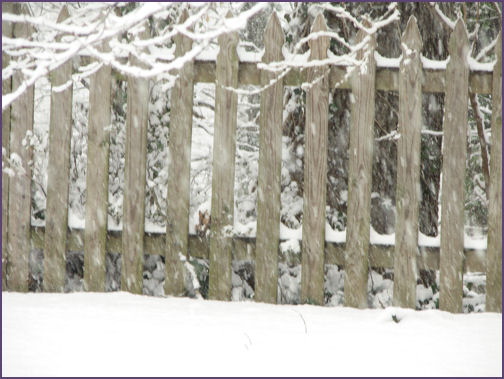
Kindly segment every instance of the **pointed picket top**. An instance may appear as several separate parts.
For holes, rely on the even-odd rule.
[[[323,37],[319,37],[311,40],[310,39],[309,44],[311,52],[310,57],[312,59],[322,59],[327,57],[327,50],[330,45],[330,38],[326,36]],[[311,33],[315,33],[328,30],[326,21],[321,11],[317,16],[312,26]]]
[[[15,39],[17,37],[21,37],[23,38],[31,36],[31,34],[35,31],[30,23],[14,23],[13,31],[13,35]],[[26,3],[19,4],[19,3],[16,5],[20,6],[19,10],[21,11],[17,14],[32,16],[30,9]]]
[[[70,16],[67,5],[64,5],[61,10],[59,14],[57,19],[57,23],[60,23],[70,17]],[[60,32],[56,38],[56,41],[61,42],[61,40],[64,34],[61,33]]]
[[[284,33],[282,28],[276,11],[274,11],[270,17],[270,18],[264,32],[263,39],[265,47],[265,52],[263,58],[263,62],[269,63],[269,62],[281,60],[282,58],[282,47],[285,41]]]
[[[465,24],[461,18],[458,18],[454,29],[450,37],[448,49],[450,56],[455,56],[461,58],[466,59],[469,49],[469,40]]]
[[[22,15],[27,15],[32,16],[32,14],[28,5],[26,4],[20,4],[21,8],[20,13]]]
[[[218,41],[219,45],[227,44],[228,38],[231,45],[237,45],[238,43],[239,37],[237,32],[232,32],[230,33],[222,34],[218,37]],[[233,17],[233,14],[230,9],[226,14],[225,18],[228,19]]]
[[[186,21],[189,17],[189,13],[187,9],[188,8],[185,8],[182,13],[178,21],[178,24],[180,24]]]
[[[60,23],[67,19],[70,16],[67,5],[64,5],[61,10],[58,17],[57,22],[58,23]]]
[[[187,51],[191,50],[192,46],[192,39],[180,33],[178,33],[174,38],[176,46],[175,51],[175,56],[178,57],[183,56]],[[184,9],[178,21],[179,25],[185,22],[189,17],[189,13],[187,9]]]
[[[370,35],[370,39],[368,43],[367,44],[367,48],[363,48],[358,51],[357,55],[357,59],[362,59],[365,55],[365,50],[368,49],[374,50],[376,47],[376,35],[375,33]],[[364,29],[360,29],[357,33],[356,38],[356,43],[359,43],[363,41],[368,35],[368,34]],[[372,24],[370,20],[366,18],[363,18],[362,22],[363,26],[367,28],[371,28]],[[374,56],[369,56],[369,59],[374,60]]]
[[[406,29],[403,34],[401,41],[403,45],[412,50],[419,51],[422,47],[422,39],[418,27],[416,17],[412,15],[409,19],[407,25]],[[405,50],[404,48],[403,46],[403,50]]]

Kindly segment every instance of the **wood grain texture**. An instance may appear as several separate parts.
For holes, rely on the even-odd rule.
[[[84,286],[87,291],[96,292],[105,292],[105,254],[107,230],[107,222],[109,147],[109,126],[111,122],[111,66],[103,66],[90,78],[89,105],[88,138],[85,221],[84,246]],[[107,44],[103,44],[100,48],[105,51],[109,50]]]
[[[8,261],[7,242],[8,208],[9,186],[9,176],[2,171],[2,242],[2,291],[7,290],[7,265]],[[9,145],[10,137],[10,124],[11,114],[10,107],[7,107],[2,113],[2,150],[6,157],[9,157],[10,153]],[[2,24],[2,36],[12,37],[13,25],[11,22],[4,21]],[[11,92],[12,88],[12,78],[2,80],[2,95],[5,95]],[[14,3],[2,3],[2,13],[14,13]],[[6,68],[9,64],[10,60],[10,56],[2,51],[2,69]]]
[[[34,97],[34,87],[30,86],[11,106],[10,155],[17,154],[22,164],[22,169],[18,170],[16,175],[9,179],[8,211],[9,217],[8,221],[7,252],[7,285],[9,290],[23,292],[28,290],[29,261],[30,247],[31,203],[31,169],[29,163],[32,158],[32,150],[23,144],[28,131],[33,131]],[[29,24],[17,23],[13,25],[13,37],[28,39],[33,31]],[[12,90],[14,91],[22,84],[24,77],[22,72],[16,71],[12,78]],[[15,4],[15,13],[30,15],[29,9],[26,4]]]
[[[464,238],[464,200],[467,133],[468,123],[467,119],[469,80],[469,66],[467,59],[469,48],[469,43],[466,29],[463,21],[459,19],[450,37],[449,46],[450,60],[447,66],[446,75],[446,90],[443,128],[444,132],[442,146],[442,152],[443,158],[442,169],[441,217],[440,277],[440,290],[439,309],[455,313],[462,312],[463,283],[462,278]]]
[[[327,164],[328,124],[328,87],[329,83],[327,67],[308,68],[307,79],[310,86],[306,93],[305,149],[304,174],[302,253],[301,303],[324,305],[324,258],[326,191]],[[326,59],[330,41],[328,37],[320,37],[310,41],[310,60],[319,60]],[[323,16],[320,12],[314,22],[311,32],[315,33],[328,30]]]
[[[278,80],[275,84],[262,92],[260,106],[260,125],[259,148],[257,226],[255,264],[255,300],[259,302],[277,303],[278,272],[278,254],[280,231],[280,198],[282,147],[283,86],[282,80]],[[277,14],[275,11],[270,18],[264,33],[265,51],[263,58],[263,63],[268,63],[283,60],[282,48],[284,41],[284,34]],[[278,76],[273,73],[265,71],[262,74],[262,85],[266,86]]]
[[[372,178],[373,134],[375,107],[375,68],[374,51],[376,43],[375,36],[371,35],[368,43],[358,54],[358,59],[363,60],[363,64],[356,68],[351,78],[353,99],[351,109],[349,160],[348,193],[347,222],[347,239],[345,259],[345,306],[367,308],[368,253],[370,234],[370,202]],[[357,41],[361,41],[367,36],[362,30],[357,35]]]
[[[420,185],[420,151],[422,120],[422,64],[420,58],[422,43],[415,16],[411,16],[401,41],[402,51],[402,57],[400,65],[399,86],[399,139],[397,143],[397,168],[396,209],[394,271],[394,283],[393,302],[394,306],[405,307],[415,309],[416,303],[417,266],[418,242],[418,227],[419,203],[421,198]]]
[[[231,247],[230,239],[225,238],[226,232],[233,229],[234,197],[235,162],[235,144],[237,112],[237,94],[223,87],[238,88],[238,56],[236,50],[238,42],[238,34],[234,32],[219,37],[219,43],[220,49],[217,57],[216,72],[215,119],[213,153],[212,186],[210,247],[209,288],[209,298],[217,300],[231,300]],[[228,17],[232,14],[228,13]]]
[[[376,90],[398,92],[399,84],[399,72],[398,68],[390,67],[376,67],[375,86]],[[444,93],[446,89],[445,76],[445,70],[441,68],[437,69],[425,68],[423,74],[422,93]],[[488,71],[475,70],[471,70],[469,80],[469,92],[480,94],[492,94],[492,72]],[[254,85],[261,85],[261,80],[260,70],[257,66],[258,62],[242,61],[239,63],[238,80],[239,86]],[[215,73],[216,61],[200,60],[196,59],[194,63],[195,72],[194,83],[215,83]],[[352,89],[350,77],[344,80],[347,69],[346,65],[341,64],[339,65],[331,65],[329,76],[329,88],[348,89]],[[298,87],[306,81],[306,69],[301,69],[293,68],[283,79],[284,86],[291,86]],[[90,58],[84,55],[80,57],[81,65],[89,64]],[[118,58],[118,61],[124,64],[128,61],[124,58]],[[114,70],[114,75],[122,78],[122,74]],[[169,61],[160,59],[164,63],[170,62]]]
[[[399,88],[399,70],[396,68],[377,67],[376,71],[375,88],[380,91],[393,91],[397,92]],[[445,70],[441,69],[437,70],[427,69],[423,69],[422,93],[444,93],[446,88],[445,83]],[[492,94],[492,73],[483,71],[471,71],[470,76],[470,93],[487,94]],[[257,64],[252,62],[239,62],[239,85],[260,85],[260,71],[257,67]],[[215,83],[215,62],[207,61],[195,61],[195,82],[210,83]],[[352,89],[350,78],[344,79],[347,67],[342,65],[333,65],[330,70],[329,79],[329,88]],[[306,70],[292,69],[283,79],[284,86],[299,86],[306,81]]]
[[[121,279],[121,290],[141,295],[143,291],[144,230],[145,226],[145,197],[146,175],[147,142],[149,95],[149,80],[140,78],[128,77],[126,136],[125,173],[123,208],[123,222],[122,245],[123,249]],[[144,22],[144,29],[139,36],[142,40],[150,37],[150,30],[148,24]],[[131,54],[130,61],[138,67],[142,64]]]
[[[48,169],[46,212],[46,232],[44,254],[44,266],[43,287],[45,292],[63,292],[66,278],[66,246],[68,210],[68,203],[70,168],[70,151],[72,128],[72,97],[73,93],[72,76],[72,62],[71,60],[50,73],[51,89],[61,86],[70,81],[70,85],[63,91],[51,91]],[[66,4],[61,10],[57,22],[61,22],[70,17]],[[56,39],[61,41],[61,36]]]
[[[384,245],[369,245],[369,267],[394,269],[394,246]],[[256,239],[247,237],[229,238],[232,249],[232,261],[255,260],[256,248]],[[484,251],[465,248],[464,253],[464,272],[486,272],[486,255]],[[439,247],[419,246],[418,268],[428,270],[439,270]],[[325,242],[325,264],[332,264],[344,267],[345,263],[345,244],[329,242]],[[166,245],[164,233],[145,233],[144,238],[145,254],[158,255],[162,252]],[[209,241],[196,235],[189,235],[189,253],[191,257],[209,259]],[[68,231],[67,240],[67,247],[69,251],[82,251],[84,246],[84,230],[74,229]],[[106,253],[122,254],[122,231],[109,231],[106,240]],[[31,247],[35,249],[44,249],[44,227],[31,227]],[[301,264],[301,258],[299,254],[280,254],[279,262],[290,264]]]
[[[181,256],[188,257],[188,236],[189,224],[191,145],[193,104],[193,87],[194,67],[193,60],[185,63],[172,90],[171,99],[171,107],[170,126],[168,174],[167,206],[166,263],[165,295],[183,295],[185,290],[184,271],[185,271]],[[176,47],[175,56],[180,57],[192,49],[192,39],[179,34],[175,38]],[[185,9],[178,23],[184,22],[190,15]]]
[[[492,134],[490,166],[490,177],[488,215],[488,239],[487,262],[486,297],[486,311],[502,313],[502,46],[501,42],[502,36],[502,31],[496,46],[496,51],[497,61],[494,67],[493,80],[491,130]]]

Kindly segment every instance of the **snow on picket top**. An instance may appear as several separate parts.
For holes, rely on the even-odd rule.
[[[40,101],[35,110],[35,131],[41,136],[47,135],[49,107],[48,94],[48,84],[41,80],[36,83],[36,93],[40,94]],[[287,65],[291,67],[306,67],[309,51],[302,54],[296,54],[287,50],[284,45],[284,54],[286,58]],[[256,231],[255,223],[241,224],[235,217],[235,223],[232,234],[236,236],[255,237]],[[238,46],[239,61],[260,63],[263,51],[247,52],[244,46]],[[346,231],[333,230],[327,222],[326,227],[326,238],[327,242],[346,243]],[[380,235],[370,228],[370,240],[372,244],[389,245],[394,245],[394,234]],[[302,228],[292,229],[280,224],[280,236],[282,240],[301,240]],[[398,68],[401,57],[395,58],[385,58],[375,51],[375,57],[378,67]],[[465,235],[465,248],[486,249],[486,238],[472,237]],[[69,208],[69,226],[73,229],[82,229],[86,226],[81,215]],[[425,69],[441,70],[446,68],[448,60],[440,61],[432,61],[422,56],[422,62]],[[196,57],[200,60],[214,60],[218,52],[218,45],[210,45]],[[474,58],[469,58],[471,70],[488,71],[493,70],[493,63],[479,63]],[[419,245],[439,247],[439,237],[428,237],[419,232]],[[344,55],[338,56],[331,53],[326,63],[351,64],[353,58]],[[151,233],[164,233],[164,227],[146,220],[145,231]],[[171,57],[173,48],[161,50],[155,45],[150,45],[149,49],[153,55],[160,55],[164,53]],[[47,158],[43,151],[36,153],[36,163],[42,172]],[[242,28],[245,18],[236,17],[232,22],[224,25],[229,28]],[[52,12],[46,20],[36,17],[37,22],[49,23],[54,22],[58,12]],[[123,225],[110,221],[109,230],[121,230]],[[189,232],[194,235],[195,218],[192,213]],[[152,12],[152,6],[148,6],[141,12]],[[45,188],[44,176],[40,174],[41,185]],[[34,225],[43,226],[43,222],[32,220]],[[202,147],[192,153],[198,152],[202,154],[206,153]],[[77,96],[87,95],[87,93],[80,91]],[[222,32],[216,29],[215,33]],[[113,48],[116,42],[112,42]]]
[[[290,51],[284,46],[283,51],[286,59],[284,63],[277,65],[277,67],[304,67],[308,64],[319,64],[324,63],[346,65],[351,65],[353,61],[352,55],[341,55],[329,54],[326,62],[307,63],[309,52],[300,55],[294,51]],[[35,109],[35,135],[42,136],[47,135],[49,107],[48,96],[48,84],[42,79],[36,83],[36,93],[40,93],[41,101]],[[235,223],[231,234],[235,236],[250,237],[255,237],[256,231],[256,226],[255,222],[241,224],[235,216]],[[208,32],[217,35],[227,29],[239,29],[244,27],[247,16],[240,15],[217,28]],[[245,46],[238,46],[239,61],[260,63],[263,52],[262,50],[251,52],[246,51]],[[346,231],[333,230],[326,222],[326,240],[335,243],[346,243]],[[370,240],[371,244],[394,245],[394,234],[380,235],[370,228]],[[282,240],[301,240],[302,228],[292,229],[280,224],[280,236]],[[481,250],[486,248],[486,237],[477,237],[465,235],[465,247]],[[375,57],[378,67],[398,68],[401,57],[395,58],[385,58],[375,51]],[[69,208],[69,226],[73,229],[83,229],[85,225],[81,214]],[[218,51],[218,45],[210,44],[196,56],[198,60],[214,60]],[[444,70],[449,59],[442,61],[435,61],[422,57],[423,69]],[[36,157],[35,161],[40,170],[40,182],[44,189],[46,185],[42,172],[47,160],[46,154],[42,151],[35,151]],[[149,45],[149,51],[154,57],[164,55],[165,59],[173,55],[173,47],[162,49],[155,45]],[[493,63],[481,63],[470,57],[469,58],[471,70],[486,71],[492,71]],[[428,237],[419,232],[419,246],[439,246],[439,237]],[[42,25],[49,25],[55,22],[57,11],[48,12],[48,17],[35,17],[34,20]],[[146,219],[145,230],[150,233],[163,233],[165,228]],[[139,17],[155,11],[157,6],[146,4],[135,17]],[[190,233],[194,235],[196,220],[192,213],[189,228]],[[123,225],[109,222],[109,230],[121,230]],[[208,151],[202,146],[193,151],[193,158],[197,152],[205,155]],[[207,138],[200,138],[196,141],[200,144],[202,140],[211,146],[211,140]],[[112,29],[123,27],[120,25],[116,25],[117,19],[112,19]],[[197,13],[203,4],[191,5]],[[111,46],[120,50],[121,44],[116,41]],[[43,222],[32,220],[34,225],[43,226]],[[198,41],[208,37],[202,34],[198,36]],[[85,91],[80,91],[78,96],[87,95]],[[131,72],[140,75],[140,71],[135,71],[132,67]],[[298,208],[299,204],[289,204],[289,206]],[[260,7],[249,12],[249,15],[261,8]],[[134,19],[127,19],[128,22],[133,23]],[[315,13],[315,7],[309,11]],[[193,145],[195,145],[195,139],[193,135]],[[182,60],[177,64],[183,64]],[[122,55],[118,51],[118,56]],[[44,199],[39,199],[43,203]]]
[[[418,311],[397,308],[359,310],[342,307],[328,307],[277,305],[248,302],[224,302],[196,300],[185,298],[154,298],[123,293],[24,294],[2,293],[2,376],[298,376],[502,376],[502,315],[494,313],[451,314],[436,310]],[[96,344],[97,339],[106,343]]]

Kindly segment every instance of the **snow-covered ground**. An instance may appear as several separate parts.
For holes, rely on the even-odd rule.
[[[256,304],[252,302],[223,302],[196,300],[185,298],[157,298],[117,292],[113,293],[32,294],[2,293],[2,376],[262,376],[502,376],[502,315],[493,313],[451,314],[435,310],[421,312],[396,308],[381,310],[359,310],[341,307],[328,307]]]

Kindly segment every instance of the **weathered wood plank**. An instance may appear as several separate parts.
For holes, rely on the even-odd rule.
[[[181,257],[188,257],[188,240],[190,193],[191,138],[192,132],[194,63],[190,61],[185,63],[183,68],[179,72],[179,76],[172,90],[171,99],[171,109],[170,126],[168,174],[167,207],[166,266],[165,295],[183,295],[185,290],[184,267]],[[175,54],[179,58],[192,49],[192,39],[179,34],[175,37],[176,49]],[[185,9],[178,23],[184,22],[190,15]]]
[[[350,133],[348,195],[347,220],[347,239],[345,261],[345,305],[360,308],[367,308],[368,252],[370,233],[370,202],[372,178],[373,135],[375,107],[375,68],[374,51],[376,42],[375,36],[371,34],[369,42],[364,49],[359,52],[357,58],[363,61],[363,65],[357,68],[352,75],[352,97]],[[358,41],[362,41],[367,35],[360,30],[357,36]]]
[[[304,177],[302,252],[301,302],[324,305],[324,258],[326,191],[327,164],[328,128],[328,87],[329,83],[327,67],[308,69],[307,78],[310,87],[306,92],[305,150]],[[330,41],[328,37],[320,37],[310,41],[310,60],[321,60],[326,59]],[[323,14],[319,13],[312,27],[312,33],[326,31],[327,27]]]
[[[212,183],[210,250],[209,289],[209,298],[217,300],[229,300],[231,296],[231,251],[232,247],[229,239],[225,238],[226,231],[233,228],[234,197],[235,161],[235,143],[237,112],[237,94],[224,88],[228,87],[237,88],[238,82],[238,56],[236,50],[238,42],[238,34],[234,32],[219,37],[220,50],[217,57],[216,74],[215,118],[213,156]],[[228,13],[229,18],[232,13]]]
[[[108,179],[109,155],[109,126],[111,122],[111,66],[103,66],[90,79],[89,104],[88,141],[86,191],[85,227],[84,238],[84,285],[87,291],[96,292],[105,292],[105,274],[106,270],[105,263],[107,227]],[[108,46],[105,42],[100,48],[105,51],[109,50]]]
[[[439,309],[454,313],[462,312],[463,283],[462,278],[464,238],[464,202],[467,126],[468,93],[469,81],[469,66],[467,60],[469,45],[467,33],[463,20],[459,19],[451,35],[449,45],[450,61],[447,66],[446,75],[447,86],[446,90],[443,128],[444,132],[442,146],[443,161],[442,166],[441,225],[440,270],[440,292]]]
[[[399,139],[397,145],[397,170],[396,205],[394,280],[393,305],[415,309],[416,303],[417,260],[418,246],[418,223],[420,194],[420,151],[422,120],[422,65],[420,57],[422,45],[422,41],[415,17],[411,15],[401,41],[402,51],[399,80]]]
[[[9,181],[8,235],[7,246],[8,251],[7,280],[8,289],[25,293],[28,289],[30,241],[31,207],[31,169],[28,163],[32,158],[31,149],[24,145],[23,140],[27,137],[27,133],[33,129],[34,87],[30,86],[11,106],[10,159],[16,154],[22,166]],[[28,24],[16,23],[13,28],[13,38],[28,38],[34,30]],[[12,78],[12,90],[14,91],[22,84],[24,77],[23,72],[17,71]],[[14,13],[31,14],[26,4],[18,4]]]
[[[394,268],[394,246],[382,245],[369,245],[369,267]],[[232,260],[255,260],[256,243],[254,238],[243,237],[230,238],[232,247]],[[464,272],[486,272],[486,251],[476,250],[464,248]],[[419,246],[420,255],[417,263],[418,269],[433,270],[439,270],[439,247],[433,247]],[[325,264],[332,264],[344,267],[345,263],[345,244],[329,242],[325,241]],[[145,254],[162,255],[165,248],[165,234],[145,233],[144,238]],[[207,239],[203,239],[196,235],[189,235],[189,253],[191,257],[209,259],[209,243]],[[67,232],[67,250],[72,251],[82,251],[84,247],[84,230],[75,229]],[[109,231],[107,235],[106,252],[111,253],[122,254],[122,232],[114,231]],[[31,249],[44,249],[44,227],[31,227]],[[293,262],[301,265],[301,256],[297,254],[287,256],[279,254],[279,262]]]
[[[255,264],[255,300],[260,302],[277,303],[278,269],[278,252],[280,232],[280,198],[282,147],[283,86],[283,82],[279,80],[261,94],[260,113],[259,160],[258,175],[257,226]],[[264,34],[265,52],[263,56],[263,62],[267,63],[283,60],[282,47],[284,40],[284,35],[276,11],[270,18]],[[263,86],[267,85],[278,76],[273,73],[269,72],[263,72],[261,81]]]
[[[72,99],[73,95],[72,74],[72,61],[69,61],[50,73],[51,90],[48,171],[46,213],[46,217],[43,288],[45,292],[63,292],[65,284],[66,272],[66,254],[69,182],[70,160],[70,150],[72,127]],[[57,22],[62,22],[70,16],[66,4],[61,10]],[[55,91],[53,88],[64,85],[70,81],[70,85],[62,91]],[[61,41],[61,35],[56,40]]]
[[[375,82],[376,90],[383,91],[393,91],[397,92],[399,88],[399,70],[396,68],[388,68],[382,67],[376,69],[376,77]],[[422,93],[445,93],[445,70],[441,70],[423,69]],[[492,73],[483,71],[471,71],[470,76],[470,93],[491,94],[492,90]],[[260,85],[260,71],[257,67],[257,63],[247,62],[239,62],[239,86],[252,85]],[[194,82],[211,83],[215,83],[215,62],[195,60],[195,73]],[[331,67],[329,78],[329,88],[351,89],[351,79],[344,80],[346,73],[346,66],[339,66],[335,65]],[[292,69],[283,79],[284,86],[299,86],[306,81],[306,70]]]
[[[397,92],[399,88],[399,72],[398,68],[390,67],[376,67],[376,73],[375,86],[377,91],[388,91]],[[424,68],[423,73],[422,93],[444,93],[446,88],[445,83],[445,69],[438,69]],[[477,70],[471,70],[469,80],[469,92],[480,94],[492,94],[492,72]],[[238,86],[255,85],[259,86],[261,84],[260,75],[261,70],[257,68],[257,62],[239,62]],[[196,59],[194,63],[195,74],[194,79],[194,83],[215,83],[215,69],[216,65],[215,61],[201,60]],[[347,71],[347,66],[343,65],[332,65],[329,74],[329,88],[351,89],[351,82],[350,78],[343,80]],[[306,69],[297,69],[293,68],[283,79],[284,86],[289,86],[300,87],[306,80]],[[85,56],[81,56],[81,65],[89,64],[89,57]],[[119,58],[120,63],[126,63],[126,59]],[[114,75],[123,76],[118,72],[114,71]],[[159,60],[165,63],[169,61]]]
[[[492,137],[490,167],[490,177],[488,215],[488,239],[487,262],[486,297],[486,311],[502,313],[502,43],[501,45],[502,31],[496,46],[497,61],[494,67],[493,80],[491,129],[492,133]]]
[[[8,205],[9,187],[9,176],[2,171],[2,242],[2,291],[7,290],[7,256],[8,258],[7,245]],[[2,154],[9,158],[10,152],[9,146],[10,136],[10,124],[11,116],[10,107],[7,107],[2,113]],[[2,36],[12,37],[13,25],[11,22],[4,21],[2,24]],[[5,95],[11,92],[12,88],[12,78],[2,80],[2,95]],[[14,3],[2,3],[2,13],[14,13]],[[10,56],[2,51],[2,69],[6,68],[9,64],[10,60]]]
[[[142,295],[143,289],[144,230],[145,224],[145,200],[146,172],[149,93],[149,80],[140,78],[128,77],[126,134],[125,173],[123,207],[122,260],[121,283],[121,290]],[[140,39],[146,39],[150,37],[150,30],[148,24],[144,22],[144,29],[140,34]],[[130,61],[140,67],[141,62],[130,54]]]

